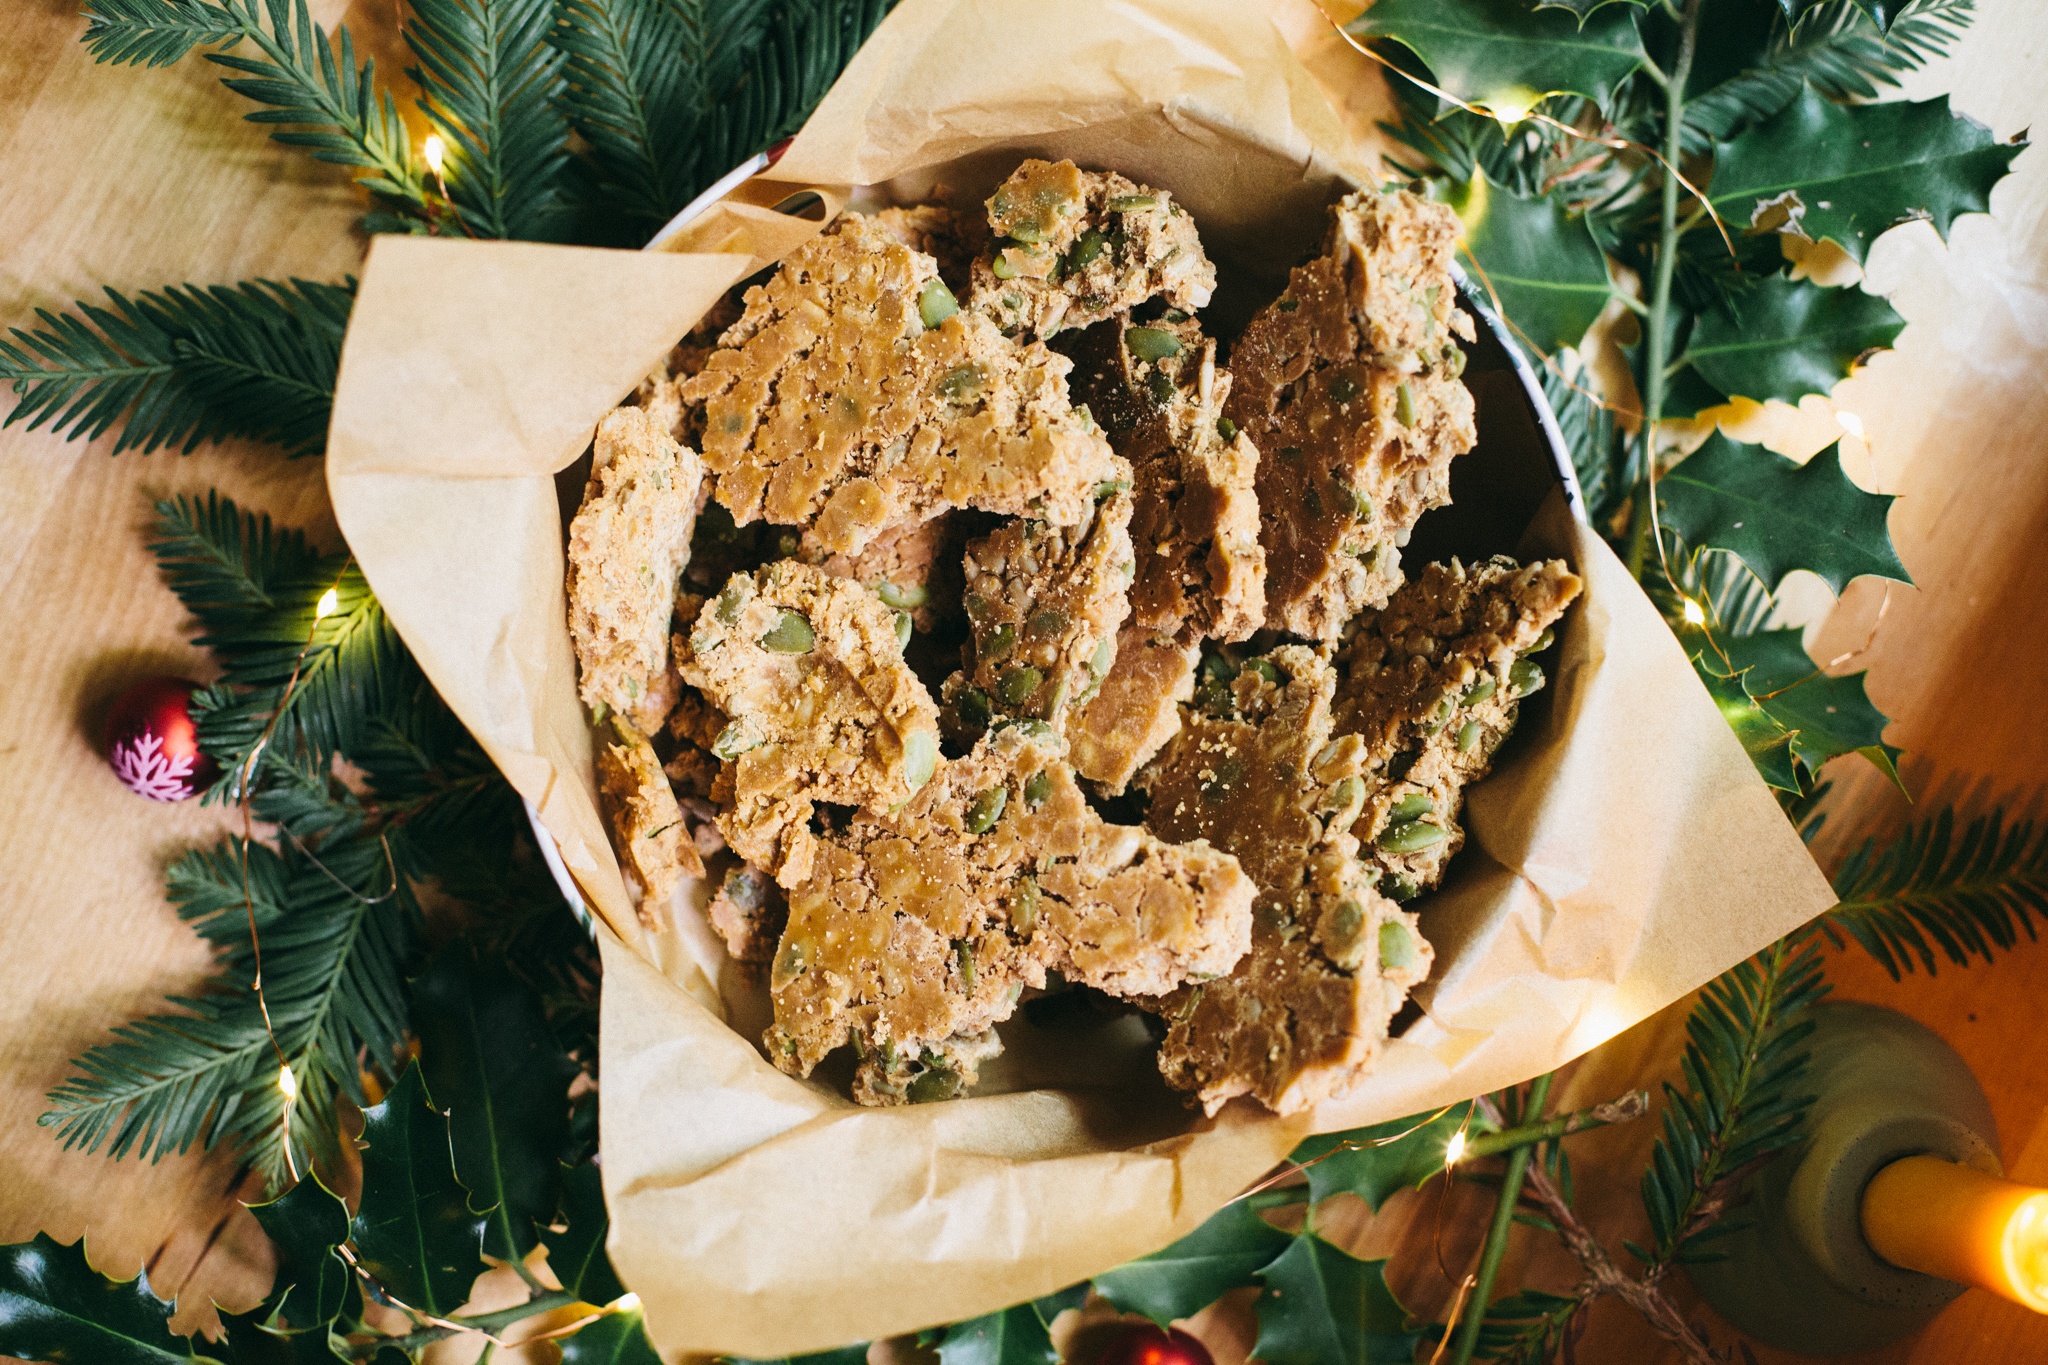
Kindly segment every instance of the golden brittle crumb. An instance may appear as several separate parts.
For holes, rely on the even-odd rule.
[[[1146,823],[1164,838],[1203,838],[1234,853],[1259,889],[1250,953],[1225,979],[1185,987],[1157,1004],[1169,1027],[1158,1061],[1170,1085],[1194,1092],[1212,1114],[1232,1097],[1249,1094],[1282,1115],[1345,1093],[1369,1068],[1408,989],[1426,977],[1432,954],[1410,917],[1375,889],[1375,872],[1357,860],[1358,840],[1349,831],[1365,792],[1356,764],[1359,746],[1334,744],[1330,704],[1337,680],[1326,653],[1303,646],[1285,646],[1245,665],[1210,708],[1187,707],[1181,731],[1136,782],[1151,794]]]
[[[1520,700],[1544,685],[1543,669],[1531,655],[1549,647],[1553,625],[1580,590],[1580,581],[1559,559],[1523,565],[1499,556],[1481,565],[1430,564],[1380,611],[1363,615],[1345,657],[1346,671],[1335,697],[1339,728],[1360,738],[1367,799],[1353,830],[1386,879],[1382,884],[1404,898],[1436,886],[1464,838],[1458,817],[1465,787],[1487,774],[1492,755],[1514,726]]]
[[[884,529],[961,506],[1073,525],[1089,514],[1094,485],[1125,473],[1096,428],[1071,408],[1064,379],[1070,363],[1039,346],[1011,342],[985,316],[956,309],[931,258],[908,248],[871,219],[846,213],[832,228],[792,253],[768,282],[747,291],[747,309],[700,372],[680,392],[700,420],[705,465],[716,476],[715,495],[741,524],[758,519],[805,528],[823,552],[856,555]]]
[[[596,757],[600,791],[623,864],[642,889],[637,907],[643,923],[656,930],[667,927],[661,912],[685,876],[702,877],[704,869],[699,854],[687,836],[681,809],[649,741],[623,720],[615,717],[611,723],[612,737],[599,744]]]
[[[676,600],[678,577],[688,558],[702,467],[697,455],[676,443],[656,419],[640,408],[622,408],[607,415],[595,433],[593,475],[569,532],[566,588],[570,630],[578,658],[580,695],[588,707],[625,714],[643,734],[658,728],[677,698],[677,680],[668,663],[669,620]]]
[[[796,887],[810,876],[817,839],[810,822],[817,803],[854,806],[875,813],[899,806],[930,780],[938,760],[937,712],[924,687],[903,661],[894,612],[861,585],[790,560],[734,577],[699,616],[678,663],[684,678],[731,720],[711,747],[732,769],[732,802],[719,822],[728,842],[741,857],[772,872],[784,887]]]
[[[1356,192],[1334,208],[1324,255],[1294,270],[1287,292],[1255,317],[1230,352],[1235,381],[1224,411],[1261,451],[1257,482],[1260,507],[1289,509],[1262,524],[1267,558],[1266,625],[1316,639],[1333,640],[1357,609],[1381,605],[1400,582],[1399,551],[1420,514],[1449,501],[1448,464],[1476,441],[1471,394],[1459,380],[1465,360],[1453,337],[1471,335],[1470,320],[1456,310],[1450,264],[1457,223],[1452,211],[1402,190],[1384,194]]]

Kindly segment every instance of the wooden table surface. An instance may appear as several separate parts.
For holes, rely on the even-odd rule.
[[[180,1295],[179,1326],[206,1321],[209,1300],[244,1309],[267,1288],[272,1262],[230,1158],[191,1155],[154,1165],[65,1152],[35,1123],[69,1058],[203,977],[207,956],[160,895],[164,863],[227,827],[220,812],[145,804],[122,789],[98,757],[95,737],[109,703],[129,680],[151,673],[208,674],[143,545],[152,500],[214,488],[334,543],[320,465],[233,443],[192,453],[108,456],[112,438],[77,444],[15,428],[0,434],[0,618],[16,664],[0,695],[0,1037],[0,1241],[86,1235],[94,1264],[123,1278],[146,1266],[159,1293]],[[1844,443],[1852,476],[1900,497],[1890,526],[1915,588],[1854,586],[1809,642],[1820,659],[1859,649],[1873,699],[1890,717],[1919,809],[2035,800],[2048,768],[2048,458],[2048,154],[2029,150],[1993,196],[1993,213],[1960,221],[1946,247],[1922,224],[1890,234],[1870,254],[1869,279],[1910,322],[1896,349],[1838,388],[1836,402],[1861,416],[1871,441]],[[340,173],[271,143],[197,56],[164,70],[95,67],[76,40],[84,25],[69,0],[14,0],[0,65],[0,325],[99,291],[295,275],[331,281],[355,268],[365,244],[351,227],[365,204]],[[1996,963],[1895,983],[1853,949],[1829,962],[1838,997],[1886,1003],[1926,1023],[1963,1053],[1990,1092],[2010,1173],[2048,1185],[2048,1047],[2041,1046],[2048,950],[2028,946]],[[2005,135],[2048,122],[2048,7],[2031,0],[1987,0],[1958,50],[1909,83],[1916,99],[1953,90],[1956,106]],[[1865,1359],[1887,1365],[2048,1361],[2048,1320],[1973,1290],[1916,1338]],[[1394,1258],[1390,1279],[1412,1310],[1440,1313],[1448,1294],[1433,1249],[1438,1203],[1434,1187],[1350,1220],[1357,1249]],[[1577,1139],[1582,1204],[1609,1247],[1645,1232],[1635,1184],[1656,1127],[1651,1119]],[[1685,1002],[1607,1044],[1573,1070],[1556,1102],[1584,1105],[1675,1073]],[[1840,856],[1842,835],[1895,830],[1914,810],[1852,758],[1839,764],[1824,862]],[[1383,99],[1376,74],[1294,11],[1290,32],[1364,130]],[[1676,1360],[1629,1310],[1601,1303],[1577,1358],[1602,1363]],[[387,74],[405,66],[390,0],[314,0],[321,23],[346,22]],[[1813,399],[1751,419],[1789,454],[1804,455],[1834,438],[1832,408]],[[1548,1236],[1519,1228],[1502,1281],[1564,1290],[1575,1267]],[[1486,1196],[1469,1185],[1453,1193],[1441,1249],[1455,1271],[1472,1259]],[[1241,1323],[1219,1313],[1206,1327],[1226,1364],[1248,1346]],[[1702,1307],[1701,1320],[1723,1344],[1731,1337]]]

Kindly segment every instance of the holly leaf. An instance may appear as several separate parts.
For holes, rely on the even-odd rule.
[[[1482,173],[1474,176],[1450,202],[1465,223],[1463,247],[1477,269],[1481,290],[1487,290],[1513,328],[1536,353],[1545,354],[1579,342],[1612,296],[1604,253],[1594,239],[1583,215],[1572,216],[1552,198],[1525,199],[1489,182]]]
[[[562,1365],[661,1365],[660,1358],[644,1331],[644,1315],[637,1309],[607,1314],[559,1342]]]
[[[863,1343],[795,1357],[783,1357],[772,1360],[750,1360],[733,1357],[720,1357],[728,1365],[865,1365],[869,1348],[867,1344]]]
[[[626,1291],[618,1279],[605,1250],[609,1216],[603,1199],[599,1169],[593,1161],[563,1172],[561,1214],[567,1225],[563,1232],[547,1232],[548,1264],[560,1283],[587,1303],[606,1304],[623,1297]]]
[[[1351,1191],[1360,1195],[1375,1213],[1387,1198],[1404,1187],[1418,1187],[1444,1170],[1444,1154],[1451,1137],[1467,1122],[1472,1106],[1466,1102],[1435,1118],[1418,1115],[1367,1128],[1310,1137],[1290,1153],[1290,1161],[1305,1166],[1312,1200],[1318,1202],[1339,1192]],[[1480,1131],[1492,1130],[1483,1120],[1473,1123]]]
[[[1861,263],[1872,240],[1889,227],[1910,219],[1927,219],[1944,238],[1959,214],[1987,211],[1989,192],[2025,144],[1999,142],[1984,125],[1950,112],[1947,98],[1839,106],[1807,87],[1783,111],[1730,142],[1717,142],[1709,199],[1724,219],[1739,227],[1771,227],[1816,240],[1831,239]]]
[[[336,1250],[349,1236],[349,1217],[344,1202],[325,1188],[317,1176],[309,1173],[281,1198],[249,1208],[278,1250],[278,1266],[270,1295],[265,1299],[269,1322],[283,1321],[297,1331],[326,1327],[346,1306],[353,1278]]]
[[[1256,1283],[1256,1274],[1287,1247],[1291,1236],[1274,1228],[1260,1217],[1251,1199],[1240,1199],[1224,1206],[1190,1234],[1158,1252],[1095,1277],[1094,1289],[1121,1311],[1139,1313],[1164,1326],[1197,1313],[1232,1289]]]
[[[1737,297],[1729,297],[1697,319],[1684,356],[1707,381],[1724,394],[1738,395],[1760,402],[1774,398],[1796,405],[1806,393],[1828,394],[1865,352],[1891,347],[1905,321],[1883,298],[1852,287],[1830,288],[1776,274]]]
[[[1704,648],[1691,656],[1698,676],[1768,786],[1797,793],[1801,791],[1791,746],[1792,734],[1750,696],[1739,674],[1728,670],[1710,650]]]
[[[1824,674],[1805,651],[1800,628],[1787,628],[1728,639],[1723,645],[1731,665],[1741,672],[1743,687],[1750,697],[1790,734],[1793,754],[1816,772],[1828,759],[1852,752],[1878,751],[1880,769],[1890,769],[1890,755],[1900,751],[1883,746],[1882,734],[1889,721],[1866,697],[1866,672],[1834,677]]]
[[[1717,432],[1658,481],[1660,520],[1694,549],[1723,549],[1737,555],[1760,581],[1773,591],[1792,570],[1805,569],[1821,577],[1838,596],[1851,578],[1867,574],[1911,583],[1892,546],[1885,521],[1893,496],[1863,492],[1841,470],[1838,445],[1831,445],[1802,465],[1758,446],[1736,442]]]
[[[80,1365],[178,1365],[215,1359],[199,1350],[205,1343],[171,1333],[167,1326],[174,1307],[155,1298],[145,1272],[126,1282],[113,1281],[90,1267],[81,1241],[68,1247],[40,1232],[30,1241],[0,1247],[0,1354],[30,1361],[76,1362]]]
[[[1092,1287],[1088,1281],[1082,1282],[1033,1301],[1032,1306],[1042,1323],[1049,1329],[1053,1321],[1061,1312],[1082,1307]]]
[[[481,965],[470,947],[458,940],[443,950],[413,986],[413,1020],[421,1042],[420,1064],[431,1091],[448,1108],[456,1174],[470,1193],[470,1210],[487,1215],[484,1251],[505,1261],[521,1258],[539,1242],[537,1227],[550,1221],[560,1201],[560,1158],[569,1138],[568,1085],[579,1069],[556,1045],[537,994],[501,967]]]
[[[362,1144],[363,1195],[350,1229],[359,1260],[388,1293],[412,1308],[445,1318],[460,1307],[484,1267],[479,1257],[485,1220],[468,1209],[467,1194],[455,1175],[447,1119],[432,1106],[418,1066],[412,1066],[381,1104],[365,1110]]]
[[[936,1351],[942,1365],[1058,1365],[1059,1359],[1045,1325],[1030,1304],[1023,1304],[951,1326]]]
[[[1573,6],[1530,9],[1523,0],[1378,0],[1346,28],[1359,37],[1393,39],[1412,49],[1427,63],[1440,85],[1462,98],[1496,107],[1529,108],[1541,94],[1575,92],[1606,107],[1617,85],[1643,63],[1644,53],[1629,6]]]
[[[1384,1278],[1385,1260],[1363,1261],[1316,1235],[1305,1233],[1294,1238],[1285,1253],[1260,1273],[1267,1290],[1256,1303],[1260,1332],[1251,1355],[1266,1365],[1388,1365],[1411,1360],[1421,1332],[1406,1329],[1408,1314],[1389,1289]]]
[[[254,1314],[236,1316],[224,1313],[220,1316],[226,1332],[225,1344],[235,1365],[361,1365],[350,1353],[347,1339],[335,1331],[336,1324],[323,1324],[307,1331],[281,1332],[259,1321]],[[383,1365],[386,1353],[382,1352],[367,1365]],[[404,1362],[403,1353],[385,1348]]]
[[[1581,24],[1596,10],[1606,5],[1616,3],[1628,3],[1642,9],[1645,5],[1647,0],[1538,0],[1535,8],[1540,10],[1553,8],[1567,10],[1577,16]]]

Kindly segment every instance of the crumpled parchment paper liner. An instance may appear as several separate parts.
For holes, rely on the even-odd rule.
[[[981,1096],[945,1105],[862,1111],[826,1082],[782,1076],[758,1052],[763,993],[735,972],[688,903],[661,934],[639,927],[601,823],[563,609],[563,526],[552,475],[578,458],[595,425],[723,291],[818,228],[771,210],[795,190],[818,189],[832,210],[854,184],[902,197],[944,182],[966,202],[1027,155],[1070,156],[1170,188],[1192,210],[1224,274],[1220,328],[1265,300],[1321,234],[1323,205],[1364,178],[1325,99],[1260,9],[1231,0],[905,0],[853,63],[779,165],[651,253],[380,237],[370,255],[343,356],[327,465],[338,519],[373,586],[430,679],[540,814],[602,922],[602,1150],[613,1259],[669,1358],[705,1351],[778,1357],[954,1320],[1055,1290],[1181,1236],[1311,1132],[1348,1128],[1439,1105],[1555,1067],[1680,996],[1826,907],[1832,896],[1666,628],[1604,544],[1553,500],[1519,549],[1566,557],[1588,585],[1564,627],[1555,678],[1531,703],[1497,773],[1471,795],[1467,847],[1450,884],[1424,904],[1438,965],[1418,1021],[1351,1095],[1287,1121],[1240,1102],[1206,1121],[1163,1090],[1129,1027],[1064,1038],[1020,1027]]]

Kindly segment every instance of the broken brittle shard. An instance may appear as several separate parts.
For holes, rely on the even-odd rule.
[[[599,790],[617,838],[622,864],[642,888],[638,907],[641,921],[654,930],[667,927],[660,911],[685,878],[705,875],[701,856],[689,840],[680,805],[649,741],[619,716],[610,721],[611,737],[599,740],[596,756]]]
[[[1334,207],[1323,255],[1294,270],[1285,294],[1255,316],[1229,353],[1234,382],[1224,412],[1260,450],[1256,490],[1260,507],[1287,511],[1262,520],[1262,540],[1267,552],[1266,625],[1314,639],[1333,640],[1356,610],[1381,605],[1400,583],[1399,553],[1420,514],[1449,501],[1449,463],[1476,443],[1473,399],[1460,380],[1465,358],[1455,339],[1473,337],[1470,319],[1456,310],[1452,258],[1458,223],[1450,209],[1399,191],[1353,193]]]

